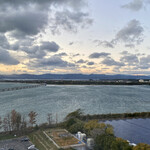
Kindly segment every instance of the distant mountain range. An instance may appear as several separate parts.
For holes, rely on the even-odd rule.
[[[117,80],[121,79],[119,80],[128,79],[150,79],[150,76],[145,76],[129,75],[125,75],[119,74],[113,75],[97,74],[43,74],[39,75],[31,74],[14,74],[12,75],[0,75],[0,79],[2,80],[11,79],[17,80],[18,79],[32,79],[36,80],[40,79],[43,80],[41,79],[58,80],[91,80],[89,79],[96,80],[113,80],[117,79]]]

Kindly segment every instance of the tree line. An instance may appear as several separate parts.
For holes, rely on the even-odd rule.
[[[122,119],[126,119],[141,118],[150,118],[150,112],[135,112],[133,113],[124,113],[110,114],[99,114],[89,115],[91,114],[84,115],[84,114],[79,116],[81,120],[89,120],[94,119],[105,120],[109,120]]]
[[[130,145],[130,144],[128,141],[121,138],[119,138],[115,136],[113,126],[108,124],[103,123],[99,123],[99,120],[90,118],[92,120],[81,120],[83,113],[81,109],[79,109],[75,111],[68,114],[65,119],[64,124],[64,128],[65,128],[72,133],[76,133],[79,131],[86,133],[87,137],[93,138],[95,142],[93,149],[94,150],[150,150],[150,145],[142,143],[140,143],[135,146]]]
[[[103,123],[99,123],[99,120],[90,118],[89,120],[83,120],[83,113],[81,109],[79,109],[75,111],[68,114],[65,118],[63,122],[57,124],[57,120],[54,124],[52,118],[52,114],[50,113],[47,114],[47,122],[41,125],[37,125],[37,118],[38,114],[34,111],[30,111],[27,116],[21,114],[15,110],[13,110],[3,117],[4,118],[0,117],[0,127],[4,132],[2,133],[6,134],[10,134],[15,135],[13,134],[21,135],[25,135],[28,133],[34,132],[34,130],[39,130],[43,129],[44,130],[47,128],[53,128],[57,127],[66,129],[73,134],[77,133],[79,131],[86,133],[87,137],[91,138],[92,136],[93,140],[94,138],[95,144],[93,148],[95,150],[150,150],[150,145],[142,143],[141,143],[134,147],[130,145],[127,141],[121,138],[119,138],[115,136],[113,126]]]
[[[12,133],[23,134],[29,131],[30,132],[34,127],[38,128],[37,122],[37,118],[38,114],[34,111],[30,111],[27,116],[23,115],[15,110],[12,110],[12,111],[6,114],[3,118],[0,115],[0,130],[4,132],[5,133]],[[47,115],[47,122],[45,124],[49,127],[52,123],[52,115],[53,114],[49,113]]]

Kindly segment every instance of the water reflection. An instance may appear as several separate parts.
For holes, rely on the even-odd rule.
[[[119,120],[107,121],[104,123],[110,124],[114,127],[114,131],[116,136],[128,140],[133,143],[145,143],[150,144],[150,119],[128,119],[126,120]]]

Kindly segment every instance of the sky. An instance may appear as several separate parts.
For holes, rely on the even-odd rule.
[[[40,74],[51,73],[68,74],[72,73],[95,74],[121,74],[144,75],[150,75],[150,18],[149,20],[150,12],[150,0],[125,0],[127,1],[119,0],[12,0],[0,0],[0,74]]]

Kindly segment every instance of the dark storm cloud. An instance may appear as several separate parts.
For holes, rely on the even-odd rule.
[[[142,9],[144,5],[144,0],[133,0],[133,1],[129,3],[122,6],[122,8],[126,8],[131,10],[134,11],[138,11]]]
[[[19,61],[14,58],[10,55],[8,51],[4,50],[3,51],[0,47],[0,64],[11,65],[15,65],[19,64]]]
[[[120,66],[121,67],[126,65],[122,62],[115,61],[115,60],[109,57],[110,58],[105,58],[101,63],[106,65],[109,66]]]
[[[102,58],[106,57],[110,55],[110,53],[100,52],[102,53],[94,52],[96,53],[91,53],[93,54],[89,55],[89,58]]]

